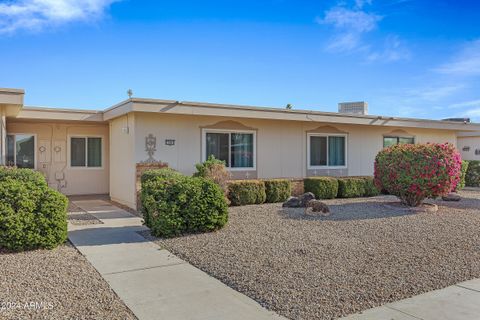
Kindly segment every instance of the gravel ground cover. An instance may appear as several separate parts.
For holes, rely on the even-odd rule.
[[[137,319],[111,289],[105,281],[78,251],[68,243],[52,250],[39,250],[16,253],[8,253],[0,250],[0,319],[87,319]]]
[[[320,217],[305,213],[303,209],[282,209],[280,204],[268,204],[230,208],[229,224],[219,232],[191,235],[169,239],[153,239],[160,245],[237,290],[253,298],[266,307],[292,319],[332,319],[383,304],[447,286],[480,276],[480,191],[465,191],[460,194],[464,198],[458,203],[434,201],[439,207],[438,213],[411,213],[389,209],[381,205],[396,199],[390,196],[356,199],[337,199],[325,201],[330,207],[332,215],[328,217]]]

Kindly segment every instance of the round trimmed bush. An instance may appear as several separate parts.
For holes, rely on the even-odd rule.
[[[233,206],[237,206],[253,204],[261,204],[265,202],[266,200],[265,182],[258,180],[238,180],[231,182],[228,186],[228,198]]]
[[[141,197],[145,224],[150,228],[153,235],[158,236],[170,237],[179,234],[191,232],[203,232],[216,230],[224,226],[228,219],[228,208],[223,191],[217,184],[208,179],[179,175],[174,177],[166,179],[160,176],[150,179],[143,179]]]
[[[0,246],[9,250],[16,251],[44,248],[51,249],[66,241],[67,235],[67,208],[68,200],[64,195],[48,187],[46,181],[40,173],[27,169],[0,168]]]
[[[448,143],[444,144],[436,144],[429,143],[413,145],[409,144],[391,146],[384,149],[377,154],[375,161],[375,184],[380,189],[384,189],[389,193],[396,196],[405,204],[409,206],[418,206],[427,198],[435,198],[446,194],[455,189],[460,180],[461,172],[461,157],[459,153],[453,145]]]
[[[270,180],[265,180],[264,183],[265,184],[266,200],[265,202],[269,203],[284,202],[290,197],[291,193],[291,181],[286,179],[274,179]]]
[[[471,187],[480,187],[480,161],[476,160],[472,160],[474,161],[469,161],[469,163],[465,178],[465,182],[466,186]]]
[[[311,192],[315,195],[316,199],[332,199],[336,197],[338,193],[338,189],[339,185],[337,179],[332,177],[313,177],[304,179],[304,192]]]

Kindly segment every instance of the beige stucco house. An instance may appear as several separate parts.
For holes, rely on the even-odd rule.
[[[366,115],[366,104],[342,104],[337,113],[165,100],[131,98],[102,111],[28,107],[23,105],[24,90],[0,88],[0,160],[2,164],[33,168],[44,173],[50,185],[68,195],[95,194],[109,194],[112,199],[133,208],[136,208],[136,195],[137,163],[161,161],[186,174],[194,173],[195,164],[204,160],[210,153],[225,161],[233,176],[240,179],[259,178],[297,178],[326,175],[344,176],[373,175],[374,155],[386,145],[402,143],[450,142],[459,146],[466,157],[480,158],[474,151],[480,148],[480,124]],[[470,152],[465,151],[468,144]]]

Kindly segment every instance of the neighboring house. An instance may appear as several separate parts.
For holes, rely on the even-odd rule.
[[[175,101],[131,98],[103,111],[23,107],[24,90],[0,89],[0,113],[1,117],[0,150],[1,163],[36,169],[44,173],[50,185],[67,194],[110,194],[111,198],[132,208],[136,207],[137,163],[156,161],[166,162],[171,167],[186,174],[194,173],[196,163],[204,161],[210,153],[225,161],[235,179],[263,178],[297,178],[326,175],[343,176],[373,175],[374,157],[385,146],[400,143],[450,142],[457,145],[457,139],[463,141],[466,133],[480,132],[480,124],[377,116],[367,115],[367,107],[365,103],[340,104],[338,113]]]

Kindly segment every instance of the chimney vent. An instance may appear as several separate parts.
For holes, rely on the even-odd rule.
[[[359,102],[347,102],[339,103],[338,106],[338,112],[341,113],[355,114],[362,115],[368,115],[368,103],[363,101]]]

